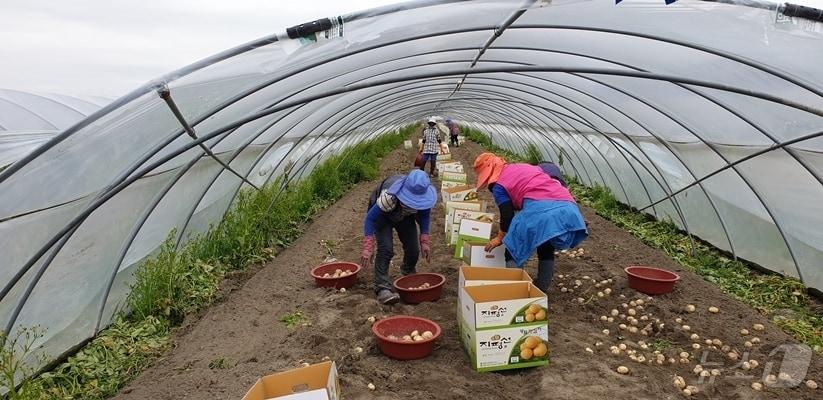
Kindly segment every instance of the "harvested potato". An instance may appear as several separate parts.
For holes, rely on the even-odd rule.
[[[624,374],[624,375],[629,373],[629,369],[627,367],[623,366],[618,366],[617,368],[617,372],[620,374]]]
[[[711,313],[719,313],[719,308],[717,307],[712,306],[708,308],[708,311]]]
[[[538,357],[542,357],[546,355],[548,353],[548,349],[546,345],[546,344],[541,341],[533,351],[534,356]]]
[[[524,340],[524,344],[526,344],[528,348],[534,349],[537,345],[541,343],[541,339],[535,336],[529,336]]]
[[[818,388],[818,384],[813,380],[807,380],[805,383],[806,387],[810,389],[814,390]]]
[[[426,339],[431,339],[433,337],[433,333],[430,331],[424,331],[421,336]]]
[[[534,355],[534,353],[532,349],[527,347],[522,349],[521,348],[520,357],[522,359],[527,360],[531,359]]]
[[[690,304],[688,304],[687,306],[686,304],[685,310],[690,313],[696,311],[696,307],[694,305]]]
[[[744,336],[748,335],[749,333],[750,332],[746,329],[741,329],[740,334]]]
[[[419,336],[419,331],[417,330],[415,330],[410,333],[410,336],[414,337],[415,336]]]
[[[763,389],[763,385],[759,382],[754,382],[751,384],[751,388],[757,391],[762,391]]]
[[[525,320],[528,322],[533,322],[535,319],[535,315],[532,313],[526,313],[525,316]]]
[[[535,314],[543,308],[539,305],[535,303],[531,304],[530,304],[526,312],[529,313]]]
[[[673,382],[674,386],[678,388],[679,389],[683,389],[686,387],[686,383],[683,377],[679,376],[676,375]]]
[[[541,321],[546,319],[546,312],[544,309],[540,309],[535,315],[535,320]]]
[[[764,325],[758,323],[753,325],[753,329],[757,331],[761,331],[765,329]]]
[[[372,383],[369,383],[367,386],[369,390],[373,391],[376,390],[376,386]]]

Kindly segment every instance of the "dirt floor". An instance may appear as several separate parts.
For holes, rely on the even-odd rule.
[[[675,374],[701,389],[695,398],[726,399],[823,399],[823,389],[771,387],[756,393],[749,385],[781,370],[801,376],[808,353],[796,353],[797,347],[779,347],[796,342],[751,308],[725,295],[712,284],[678,266],[662,252],[649,247],[588,209],[583,210],[590,223],[590,238],[584,242],[585,254],[582,258],[560,257],[549,301],[551,363],[548,367],[480,374],[471,369],[456,332],[456,283],[459,264],[444,243],[443,218],[433,218],[431,230],[435,247],[432,263],[420,263],[417,270],[444,273],[448,278],[443,298],[434,304],[379,306],[371,290],[372,271],[362,271],[358,285],[344,293],[315,288],[308,270],[324,261],[327,245],[338,260],[359,260],[364,205],[374,183],[360,184],[334,206],[322,213],[296,242],[268,264],[225,282],[223,300],[176,331],[174,349],[118,394],[117,399],[240,399],[258,377],[329,358],[338,362],[343,394],[346,399],[374,398],[379,399],[419,398],[424,399],[674,399],[684,396],[672,384]],[[423,360],[404,362],[387,359],[377,348],[366,319],[370,316],[383,317],[396,314],[412,314],[435,320],[444,330],[433,355]],[[623,268],[630,265],[654,265],[678,272],[682,278],[673,293],[651,299],[628,288]],[[613,309],[624,315],[629,311],[622,304],[638,299],[645,301],[637,318],[646,313],[666,324],[662,330],[647,337],[619,330],[618,323],[627,323],[618,316],[613,323],[599,321]],[[608,348],[623,343],[652,359],[652,349],[644,350],[637,343],[642,341],[659,343],[667,359],[663,365],[634,362],[625,353],[613,356]],[[737,362],[730,361],[721,350],[708,350],[703,361],[704,339],[717,339],[760,363],[748,372]],[[382,175],[407,171],[413,157],[409,151],[397,150],[383,161]],[[481,149],[471,142],[453,150],[455,158],[468,166]],[[823,384],[823,358],[814,354],[806,378]],[[701,384],[693,370],[699,362],[722,374]],[[593,283],[611,278],[613,294],[599,299]],[[306,318],[303,323],[289,329],[280,319],[297,310]],[[689,364],[669,364],[669,356],[679,360],[680,351],[693,353]],[[699,334],[700,352],[692,349],[691,333]],[[575,279],[583,284],[571,293],[561,291],[562,287],[573,288]],[[629,375],[620,375],[615,370],[622,365],[631,369]],[[756,336],[761,341],[746,349],[744,342]],[[694,314],[683,311],[686,304],[696,305]],[[400,255],[396,257],[392,273],[397,276]],[[433,216],[443,216],[442,204],[438,204]],[[716,305],[721,311],[713,315],[706,309]],[[798,364],[781,363],[784,354]],[[752,329],[757,322],[766,326],[762,332]],[[526,268],[535,275],[533,259]],[[744,328],[752,332],[744,338],[739,331]],[[680,325],[689,324],[691,332],[684,332]],[[375,392],[367,389],[369,382],[376,386]],[[486,190],[480,197],[491,198]]]

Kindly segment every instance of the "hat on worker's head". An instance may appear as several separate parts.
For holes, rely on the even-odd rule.
[[[414,169],[404,178],[397,181],[389,188],[387,192],[397,197],[401,203],[410,208],[417,210],[424,210],[431,209],[436,204],[437,198],[437,194],[435,189],[431,184],[428,174],[423,171],[418,169]]]
[[[434,117],[430,117],[429,119],[428,117],[427,123],[435,123],[437,122],[435,118]]]
[[[506,163],[504,159],[492,153],[485,152],[481,154],[475,159],[473,167],[477,175],[477,188],[479,189],[497,181],[502,171],[503,167]]]

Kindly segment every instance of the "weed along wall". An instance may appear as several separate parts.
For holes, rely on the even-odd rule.
[[[63,362],[35,378],[24,380],[6,396],[10,399],[96,399],[110,396],[166,350],[169,344],[171,328],[182,322],[185,317],[212,303],[216,298],[218,288],[226,273],[245,269],[252,264],[269,260],[300,235],[303,224],[309,222],[318,211],[330,206],[356,183],[377,178],[381,158],[399,146],[416,127],[408,126],[356,144],[324,160],[300,179],[281,177],[259,191],[243,190],[221,222],[203,234],[193,237],[179,249],[175,244],[176,231],[170,232],[169,237],[152,258],[145,261],[134,273],[134,280],[123,311],[117,314],[110,326]],[[10,352],[10,347],[34,343],[45,333],[39,327],[23,330],[20,337],[9,338],[1,353],[0,387],[12,388],[11,379],[33,374],[25,364],[14,362],[35,354],[34,350]]]
[[[763,273],[763,268],[732,257],[726,252],[718,249],[705,242],[691,238],[677,225],[669,219],[658,220],[648,213],[637,212],[616,199],[611,189],[603,186],[584,187],[577,176],[567,176],[571,191],[580,203],[593,208],[602,216],[641,239],[644,243],[662,250],[686,268],[702,276],[707,280],[717,285],[725,292],[751,306],[770,318],[787,333],[816,350],[823,353],[823,317],[815,309],[803,283],[796,279],[784,277],[774,273]],[[491,136],[478,129],[463,130],[467,136],[487,149],[502,155],[511,161],[535,163],[550,159],[550,155],[540,151],[536,143],[521,143],[514,150],[502,148],[492,142]],[[562,157],[557,164],[563,165]]]

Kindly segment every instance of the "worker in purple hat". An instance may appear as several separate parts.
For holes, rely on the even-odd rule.
[[[374,288],[378,301],[383,304],[395,304],[400,297],[394,292],[392,282],[389,277],[389,265],[394,256],[393,245],[393,231],[396,231],[403,248],[403,261],[400,268],[402,275],[408,275],[416,272],[416,265],[421,254],[429,262],[431,258],[431,243],[429,233],[431,210],[437,202],[436,190],[431,184],[429,177],[423,170],[415,169],[407,175],[397,175],[386,178],[374,190],[370,196],[368,210],[364,223],[364,236],[361,259],[361,263],[364,268],[370,267],[374,256]]]

